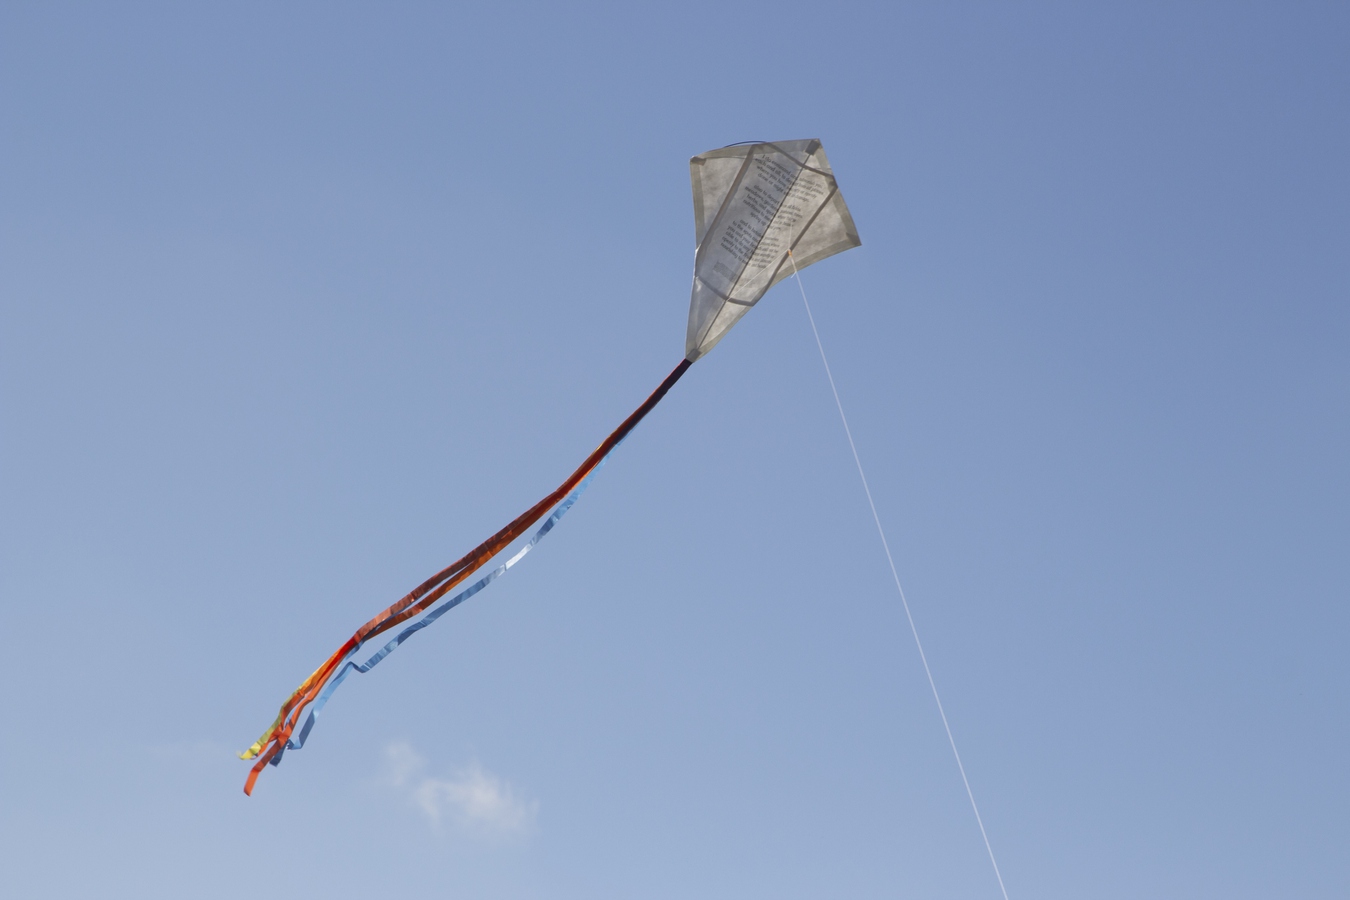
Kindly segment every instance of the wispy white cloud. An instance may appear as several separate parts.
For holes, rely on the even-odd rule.
[[[237,758],[235,751],[227,745],[216,741],[206,740],[182,740],[148,745],[147,750],[153,756],[166,762],[209,763],[225,763]]]
[[[487,836],[507,836],[525,833],[533,826],[539,803],[519,798],[511,785],[486,770],[475,762],[457,771],[450,778],[426,775],[427,761],[406,742],[394,742],[386,746],[382,780],[422,812],[434,827],[447,822],[466,832]]]

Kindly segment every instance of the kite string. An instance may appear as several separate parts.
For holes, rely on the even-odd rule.
[[[887,541],[833,377],[794,257],[789,250],[794,277],[798,285],[808,317],[837,407],[892,574],[893,578],[950,745],[1004,899],[1008,900],[1007,892],[951,730],[911,612]]]

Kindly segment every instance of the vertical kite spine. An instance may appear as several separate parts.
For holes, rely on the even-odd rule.
[[[473,574],[562,502],[571,493],[600,466],[608,455],[660,401],[693,362],[686,358],[680,362],[661,384],[583,463],[562,485],[462,558],[425,581],[411,592],[364,624],[297,689],[282,706],[276,719],[257,741],[239,756],[244,759],[257,759],[248,776],[244,791],[250,795],[261,770],[269,763],[277,764],[307,708],[318,698],[335,675],[346,670],[345,663],[368,641],[424,611]],[[475,592],[477,585],[463,595]],[[547,532],[545,527],[535,539]]]

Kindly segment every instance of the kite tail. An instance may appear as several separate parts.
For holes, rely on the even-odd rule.
[[[563,484],[461,559],[437,573],[363,625],[288,697],[271,726],[239,757],[258,760],[251,769],[243,791],[250,796],[260,772],[267,764],[278,765],[285,750],[301,748],[321,708],[350,671],[367,672],[403,641],[487,585],[521,559],[550,530],[573,503],[610,454],[663,397],[693,363],[685,358],[649,397],[583,463]],[[403,630],[363,666],[350,660],[364,644],[424,611],[480,569],[550,512],[554,510],[532,539],[510,559],[416,623]],[[310,704],[314,705],[295,740],[290,738]]]

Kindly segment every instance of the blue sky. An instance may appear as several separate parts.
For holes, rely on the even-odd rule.
[[[1133,4],[1115,11],[1072,4],[286,5],[11,5],[0,11],[0,596],[9,679],[0,696],[0,868],[22,897],[234,897],[260,890],[529,898],[1000,896],[881,552],[798,295],[777,286],[630,438],[550,539],[507,576],[335,697],[311,743],[244,796],[241,750],[261,732],[286,694],[360,623],[552,489],[681,359],[693,245],[687,158],[736,140],[822,138],[864,243],[807,271],[805,283],[907,592],[1011,897],[1344,897],[1350,889],[1346,852],[1350,443],[1350,14],[1335,4]]]

